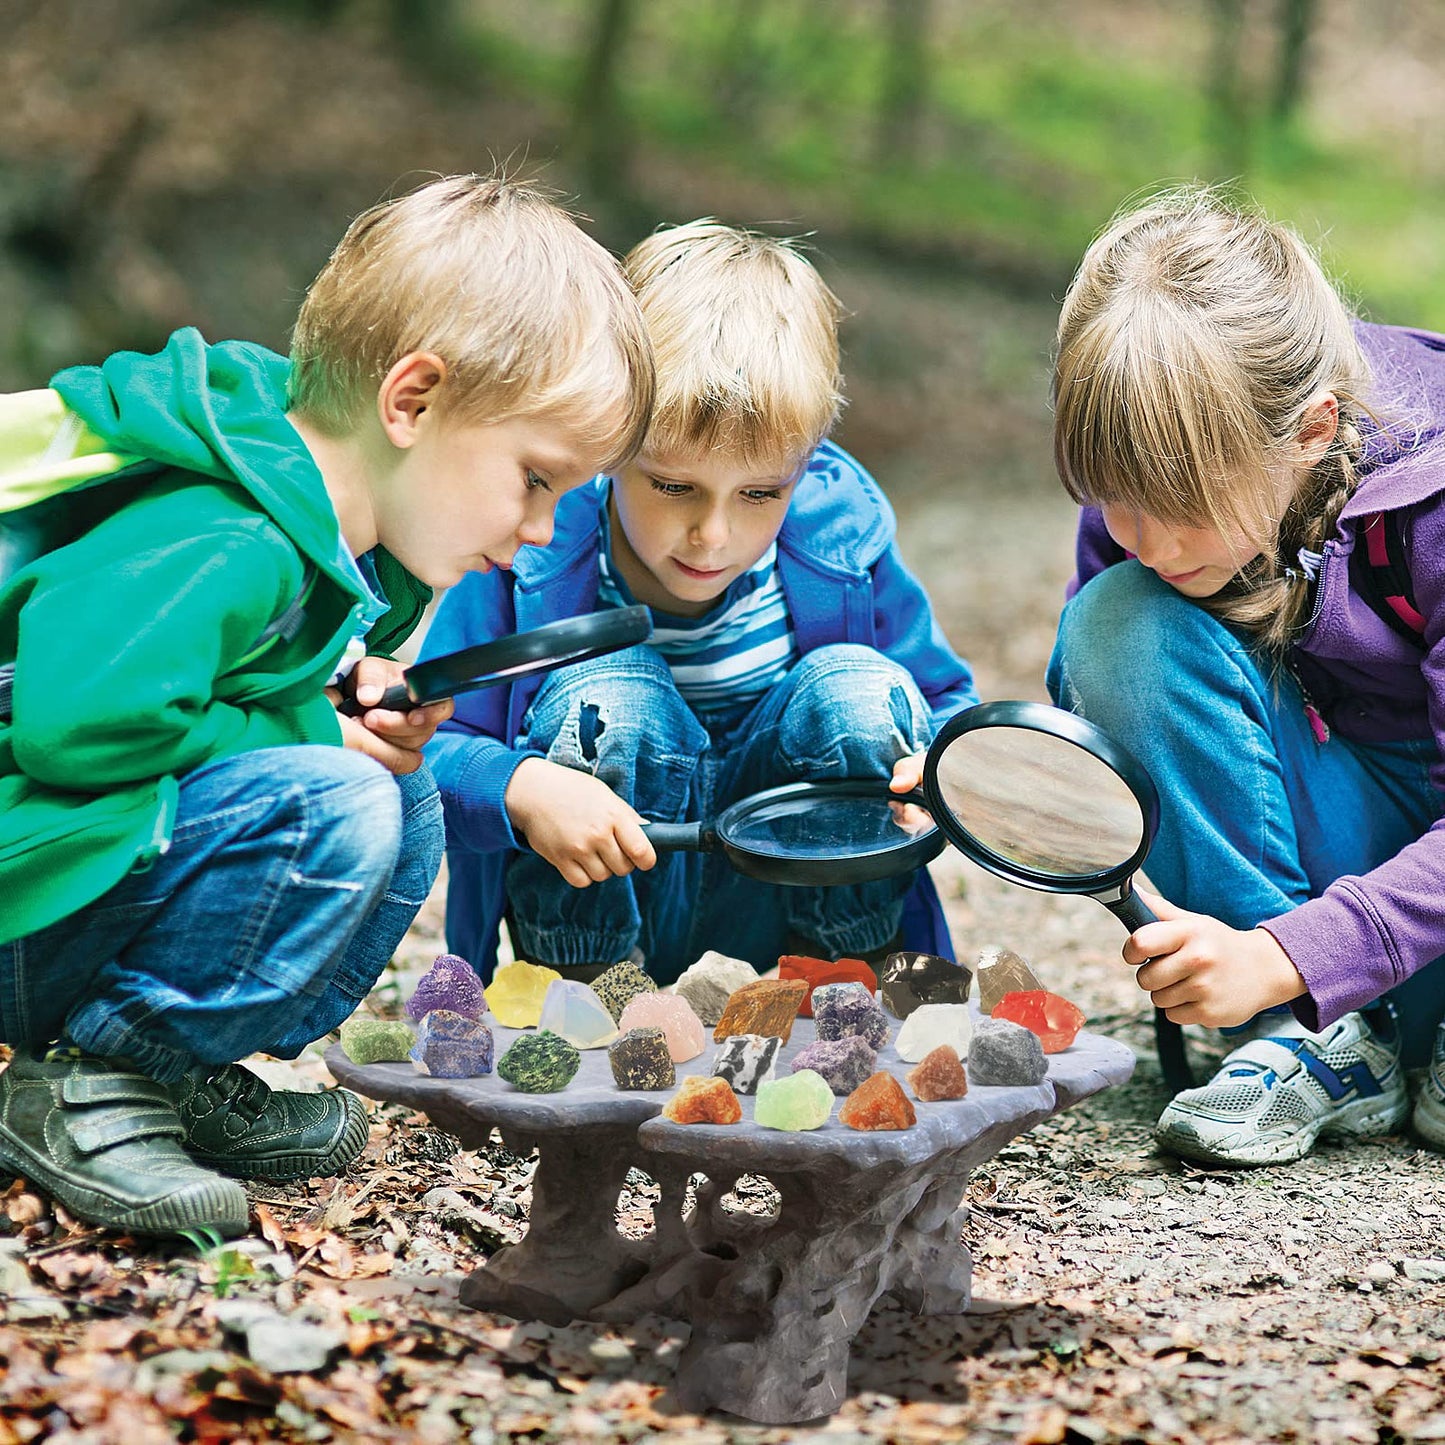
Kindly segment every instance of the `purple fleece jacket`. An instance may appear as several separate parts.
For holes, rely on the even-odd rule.
[[[1430,775],[1445,812],[1445,335],[1362,323],[1356,329],[1374,376],[1368,403],[1379,424],[1368,424],[1359,486],[1342,513],[1335,536],[1325,544],[1313,616],[1293,653],[1299,675],[1333,732],[1365,743],[1434,737],[1437,753]],[[1314,1030],[1373,1000],[1445,952],[1445,819],[1438,819],[1423,836],[1365,875],[1340,877],[1321,895],[1261,924],[1279,941],[1301,974],[1310,992],[1293,1003],[1294,1013]],[[1378,617],[1358,590],[1365,560],[1361,528],[1375,512],[1397,513],[1416,606],[1426,621],[1418,645],[1397,633]],[[1077,538],[1074,589],[1127,555],[1110,537],[1096,508],[1083,508]]]

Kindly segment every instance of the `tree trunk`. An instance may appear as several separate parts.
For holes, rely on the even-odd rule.
[[[1318,9],[1317,0],[1278,0],[1279,45],[1275,87],[1272,99],[1271,112],[1276,122],[1283,123],[1292,118],[1302,98],[1305,78],[1305,57]]]
[[[888,0],[886,15],[887,36],[876,140],[876,162],[880,167],[900,164],[910,165],[917,161],[928,94],[928,39],[931,21],[931,0]]]
[[[612,196],[625,189],[629,145],[628,126],[620,89],[620,64],[635,16],[633,0],[598,0],[592,31],[580,71],[573,107],[572,143],[582,171],[592,189]]]
[[[1212,39],[1208,78],[1208,120],[1213,169],[1219,178],[1233,178],[1243,175],[1248,163],[1249,117],[1242,75],[1244,0],[1211,0],[1212,18]]]

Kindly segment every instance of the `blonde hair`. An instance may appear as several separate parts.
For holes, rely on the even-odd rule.
[[[658,392],[644,447],[651,454],[692,455],[723,449],[749,464],[798,459],[812,451],[835,422],[843,404],[837,332],[841,309],[836,297],[793,243],[704,219],[654,232],[625,256],[623,267],[640,303],[656,359]]]
[[[1369,370],[1353,330],[1351,314],[1308,245],[1292,230],[1199,186],[1157,195],[1140,208],[1118,215],[1087,251],[1063,303],[1057,334],[1053,382],[1055,464],[1064,487],[1076,501],[1109,504],[1178,524],[1240,531],[1262,553],[1231,585],[1202,604],[1281,654],[1307,619],[1308,594],[1297,553],[1322,550],[1355,483]],[[1339,402],[1339,428],[1325,455],[1299,480],[1281,517],[1276,490],[1313,398],[1330,390]]]
[[[412,351],[434,351],[449,367],[438,397],[438,407],[469,422],[546,414],[566,417],[584,441],[617,466],[637,451],[650,414],[654,384],[651,354],[640,312],[614,257],[582,231],[570,215],[536,188],[499,176],[460,175],[439,179],[367,211],[354,220],[308,291],[293,331],[290,407],[329,436],[353,430],[393,363]]]

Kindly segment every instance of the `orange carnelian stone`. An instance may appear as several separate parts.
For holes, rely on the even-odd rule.
[[[685,1076],[677,1093],[663,1109],[664,1117],[680,1124],[708,1123],[713,1124],[734,1124],[742,1118],[741,1105],[727,1079],[719,1076]]]
[[[967,1094],[966,1070],[957,1052],[952,1046],[945,1044],[932,1049],[906,1076],[907,1081],[920,1101],[929,1102],[960,1099]]]
[[[713,1035],[715,1043],[733,1035],[747,1033],[779,1037],[787,1043],[800,1005],[808,995],[809,987],[803,980],[758,979],[737,989],[729,996]]]
[[[800,955],[782,955],[779,960],[779,979],[784,980],[804,980],[808,990],[798,1011],[799,1016],[812,1018],[812,989],[824,985],[854,982],[862,983],[870,992],[877,993],[878,984],[875,972],[865,961],[852,958],[841,958],[833,962]]]
[[[856,1130],[899,1130],[911,1127],[916,1123],[916,1112],[894,1075],[881,1071],[872,1075],[848,1096],[841,1107],[838,1118],[843,1124]]]
[[[992,1017],[1020,1024],[1040,1037],[1045,1054],[1057,1053],[1070,1047],[1086,1020],[1085,1014],[1067,999],[1045,990],[1009,992],[993,1008]]]

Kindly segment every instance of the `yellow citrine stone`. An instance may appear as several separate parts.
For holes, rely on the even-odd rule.
[[[544,999],[549,985],[562,976],[556,970],[522,961],[515,961],[496,969],[493,980],[484,990],[487,1008],[500,1025],[511,1028],[531,1028],[539,1024]]]

